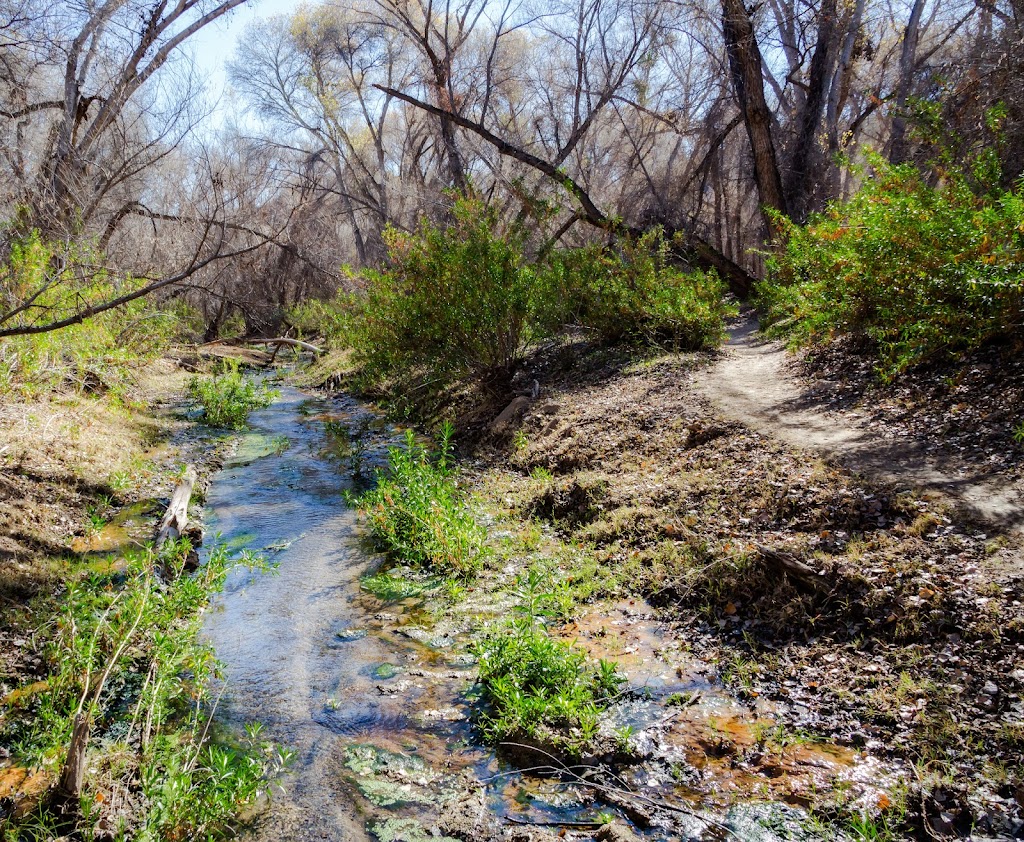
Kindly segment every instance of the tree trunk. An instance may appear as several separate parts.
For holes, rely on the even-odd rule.
[[[85,713],[79,713],[75,716],[71,741],[57,788],[57,798],[69,807],[77,804],[81,793],[84,776],[85,759],[91,728],[90,717]]]
[[[807,90],[802,111],[797,118],[798,130],[786,186],[786,204],[796,222],[805,222],[810,208],[810,194],[812,190],[811,172],[814,167],[814,153],[818,131],[825,105],[833,53],[832,43],[837,11],[837,0],[823,0],[818,16],[817,38],[809,69]]]
[[[915,0],[904,34],[899,64],[899,76],[894,105],[895,112],[889,146],[889,160],[893,163],[902,163],[906,157],[906,144],[905,139],[907,127],[906,107],[913,85],[913,74],[921,20],[926,0]]]
[[[722,23],[733,83],[753,152],[755,176],[762,211],[771,210],[788,213],[771,128],[771,115],[765,98],[763,79],[763,60],[755,38],[752,22],[742,0],[722,0]],[[765,214],[766,224],[770,225],[770,216]]]
[[[843,43],[831,85],[827,102],[825,120],[827,139],[827,151],[830,159],[834,157],[840,148],[839,132],[839,120],[847,98],[852,73],[853,55],[860,29],[866,0],[856,0]],[[828,198],[834,198],[839,195],[841,170],[838,166],[829,166],[827,171],[828,185],[826,192]]]

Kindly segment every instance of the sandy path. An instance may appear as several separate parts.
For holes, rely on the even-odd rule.
[[[967,464],[952,457],[939,459],[925,453],[920,444],[901,438],[880,436],[876,430],[869,429],[855,412],[824,411],[805,395],[805,390],[786,368],[787,353],[781,343],[767,340],[758,333],[756,317],[751,316],[730,331],[730,338],[717,362],[698,376],[697,385],[724,415],[784,441],[836,460],[856,473],[910,485],[924,491],[935,492],[992,525],[1024,536],[1024,489],[1014,486],[1007,478],[981,466]]]

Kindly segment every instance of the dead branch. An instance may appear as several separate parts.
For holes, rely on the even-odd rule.
[[[168,507],[158,529],[156,540],[156,545],[159,550],[168,540],[175,540],[182,535],[188,524],[188,508],[194,486],[197,480],[197,474],[193,466],[187,466],[174,492]]]
[[[279,347],[282,345],[288,345],[309,351],[316,356],[320,356],[324,353],[323,349],[309,343],[294,339],[281,337],[263,340],[249,340],[247,344],[262,345],[275,345]]]
[[[827,594],[830,590],[823,580],[819,572],[790,554],[782,552],[764,545],[756,545],[758,556],[772,568],[790,578],[796,586],[806,591],[810,591],[819,594]]]

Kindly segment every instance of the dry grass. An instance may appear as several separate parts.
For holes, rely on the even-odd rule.
[[[172,398],[180,389],[186,374],[170,361],[157,360],[138,374],[139,385],[121,399],[77,393],[56,393],[32,399],[6,397],[0,405],[0,654],[0,699],[13,688],[32,680],[34,654],[26,643],[45,618],[37,614],[36,596],[54,593],[68,573],[72,540],[91,529],[90,517],[108,516],[122,504],[153,494],[154,488],[170,484],[150,459],[155,444],[171,435],[185,423],[166,414],[153,413],[151,409]]]
[[[844,470],[717,415],[693,386],[701,374],[700,358],[671,355],[637,364],[602,351],[596,362],[582,357],[576,367],[555,359],[534,361],[542,396],[504,440],[492,436],[478,453],[477,485],[489,507],[554,528],[564,544],[596,565],[609,592],[641,594],[664,609],[663,617],[687,627],[686,639],[706,657],[725,663],[772,653],[786,669],[768,670],[755,681],[757,693],[788,705],[795,699],[815,711],[825,732],[868,734],[905,756],[940,758],[947,771],[968,768],[982,757],[1009,759],[1013,747],[1001,729],[1001,718],[1015,703],[1013,671],[1024,628],[1021,599],[1024,580],[993,579],[981,529],[942,506],[901,489],[868,483]],[[927,707],[901,693],[901,676],[910,674],[926,689]],[[787,560],[818,573],[809,577],[788,573]],[[962,733],[955,738],[942,722],[960,721]],[[985,696],[988,680],[999,686],[994,696]]]

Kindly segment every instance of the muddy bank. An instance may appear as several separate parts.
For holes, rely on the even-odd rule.
[[[1008,839],[1024,830],[1019,759],[1024,745],[1024,583],[1005,560],[1019,551],[1019,536],[960,514],[941,500],[916,492],[910,480],[897,485],[863,480],[834,463],[722,415],[702,392],[713,359],[676,355],[634,360],[624,353],[604,352],[593,356],[550,355],[537,359],[527,377],[539,381],[540,398],[526,405],[517,424],[501,434],[486,432],[472,474],[486,506],[521,531],[541,526],[557,540],[548,550],[570,582],[599,581],[591,597],[643,595],[680,646],[708,666],[710,679],[728,688],[749,723],[766,704],[783,731],[861,751],[899,773],[879,805],[887,808],[903,835],[980,832]],[[731,767],[742,766],[769,792],[775,777],[760,728],[757,739],[709,738]],[[811,801],[820,815],[842,820],[857,813],[841,784],[816,789]]]

